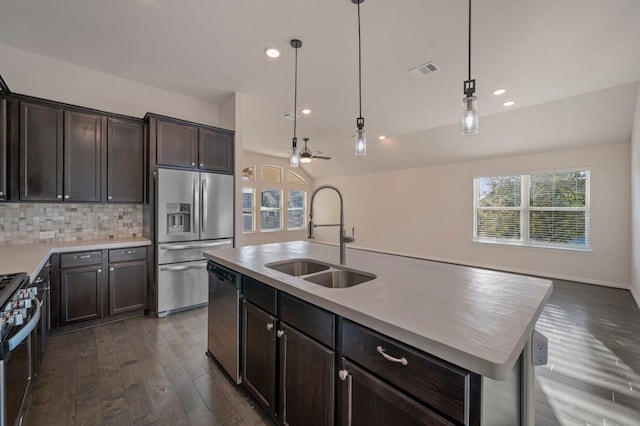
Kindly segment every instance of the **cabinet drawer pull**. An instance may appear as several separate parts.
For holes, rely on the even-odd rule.
[[[74,256],[74,259],[88,259],[92,256],[90,255],[83,255],[79,256]]]
[[[266,325],[266,329],[270,331],[272,330],[274,326],[273,323],[267,323]]]
[[[401,365],[407,365],[408,363],[407,359],[404,357],[400,358],[396,358],[391,356],[386,353],[385,352],[385,348],[384,350],[381,346],[377,346],[376,349],[378,353],[382,355],[385,359],[391,362],[403,364]]]

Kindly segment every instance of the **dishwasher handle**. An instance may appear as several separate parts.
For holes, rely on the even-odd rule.
[[[209,262],[207,266],[207,271],[208,269],[209,274],[214,276],[226,283],[236,285],[238,281],[239,274],[228,270],[210,262]]]

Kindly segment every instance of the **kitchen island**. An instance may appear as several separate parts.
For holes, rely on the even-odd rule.
[[[218,264],[331,313],[340,318],[372,330],[482,377],[483,401],[483,416],[489,416],[487,402],[491,393],[506,395],[515,386],[517,393],[510,398],[524,401],[517,409],[522,424],[533,424],[533,370],[530,345],[535,324],[552,290],[552,281],[532,277],[354,249],[348,251],[346,267],[376,275],[375,279],[347,288],[327,288],[271,268],[265,265],[290,259],[312,259],[338,266],[338,247],[303,241],[297,241],[206,252],[205,257]],[[503,389],[501,382],[512,383]]]

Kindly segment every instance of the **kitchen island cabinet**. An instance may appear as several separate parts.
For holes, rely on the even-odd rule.
[[[387,387],[397,392],[381,403],[393,411],[393,407],[417,405],[417,411],[411,413],[410,418],[433,424],[480,425],[508,424],[533,425],[534,369],[531,359],[534,326],[552,290],[549,280],[367,251],[349,249],[349,267],[376,276],[372,280],[346,288],[327,288],[306,280],[304,276],[289,275],[266,265],[296,259],[311,259],[338,267],[338,247],[301,241],[204,252],[208,259],[287,295],[334,314],[342,323],[343,331],[336,352],[341,371],[333,376],[339,388],[337,421],[344,425],[346,413],[367,410],[366,398],[383,398]],[[396,349],[409,350],[401,353],[411,365],[408,371],[393,373],[396,362],[377,365],[389,361],[385,355],[395,359]],[[367,347],[365,355],[349,349],[349,338],[344,324],[353,324],[357,331],[354,347]],[[382,340],[373,346],[367,343],[370,338]],[[371,417],[361,418],[350,417],[354,424]],[[362,337],[362,330],[370,330],[369,337]],[[345,395],[350,380],[352,393]],[[387,350],[389,344],[398,346]]]
[[[243,277],[244,295],[242,314],[242,340],[243,384],[268,414],[279,422],[287,425],[326,426],[334,424],[334,338],[333,315],[285,294],[248,277]]]

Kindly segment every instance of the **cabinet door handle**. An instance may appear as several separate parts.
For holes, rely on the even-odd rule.
[[[39,283],[43,282],[44,278],[42,276],[38,276],[34,281],[33,283],[35,284],[39,284]]]
[[[339,379],[343,381],[347,380],[347,397],[348,401],[347,410],[347,425],[350,426],[352,423],[352,376],[350,375],[348,370],[342,369],[338,371]]]
[[[286,333],[282,330],[278,330],[276,335],[280,338],[283,338],[282,343],[281,349],[282,365],[282,380],[283,386],[282,385],[283,408],[283,424],[288,424],[286,417],[288,411],[287,406],[287,342]]]
[[[269,331],[271,331],[273,329],[274,325],[273,323],[267,323],[266,325],[266,329]]]
[[[385,349],[380,346],[377,346],[376,349],[378,353],[382,355],[385,359],[391,362],[398,363],[399,363],[403,365],[407,365],[408,363],[407,359],[404,357],[400,358],[396,358],[385,353]]]

